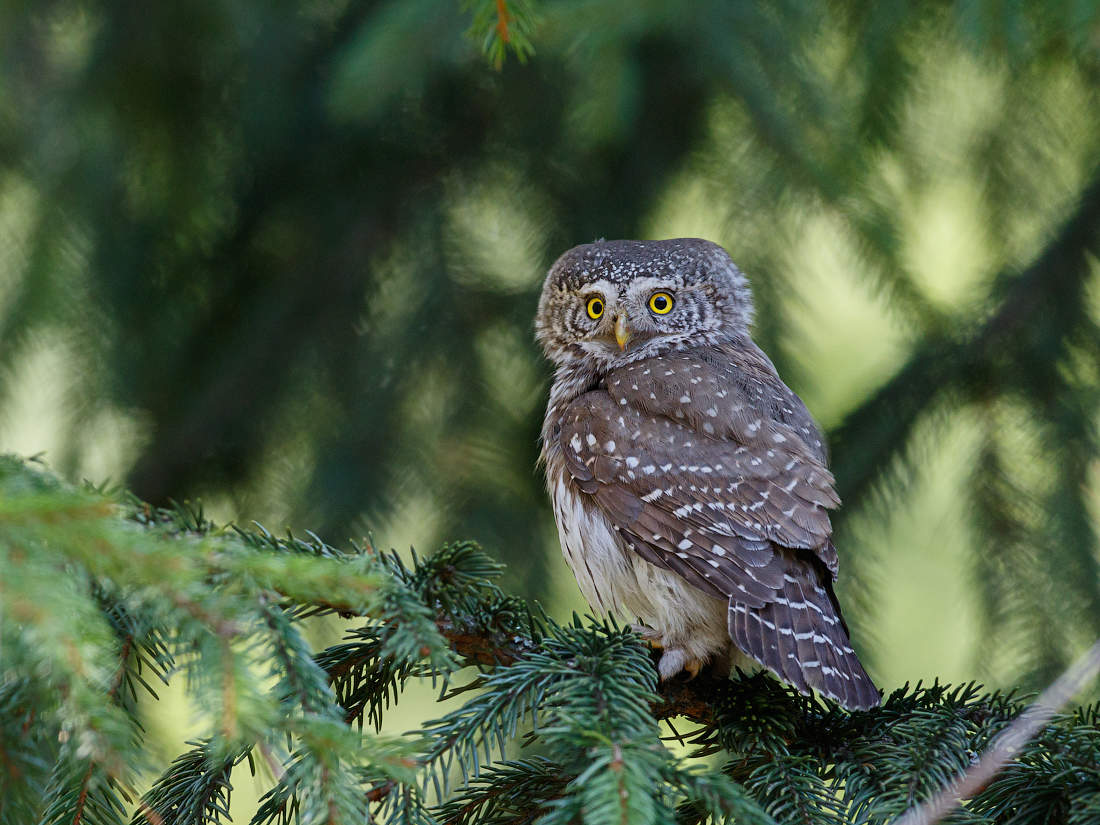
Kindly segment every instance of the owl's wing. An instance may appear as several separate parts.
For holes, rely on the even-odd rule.
[[[770,602],[784,585],[785,560],[774,545],[813,551],[827,544],[831,530],[825,506],[837,503],[828,472],[815,462],[802,461],[785,449],[756,450],[736,442],[701,438],[686,425],[662,416],[651,416],[628,404],[617,403],[607,392],[597,390],[581,396],[564,411],[559,439],[565,463],[576,484],[593,498],[633,549],[649,561],[676,572],[702,590],[758,608]]]
[[[719,507],[717,502],[708,502],[707,509],[730,517],[712,519],[716,527],[727,520],[764,534],[766,538],[782,546],[812,550],[835,578],[838,567],[828,510],[839,505],[820,432],[801,400],[780,380],[769,358],[747,337],[736,346],[714,347],[670,353],[626,365],[607,376],[607,392],[619,408],[636,409],[652,422],[664,422],[673,456],[712,456],[711,472],[729,479],[721,496],[736,507]],[[691,466],[702,463],[693,459],[684,471],[681,460],[673,464],[672,474],[691,472]],[[680,424],[684,432],[676,434],[674,424]],[[710,495],[718,494],[711,483]]]
[[[830,582],[838,567],[827,509],[839,504],[814,425],[795,395],[779,382],[768,362],[759,375],[724,374],[721,366],[684,355],[637,362],[609,375],[606,388],[583,394],[563,412],[558,440],[567,468],[580,489],[592,496],[631,549],[653,564],[672,570],[705,593],[730,599],[729,633],[741,649],[804,691],[812,687],[852,708],[878,704],[878,694],[852,650]]]

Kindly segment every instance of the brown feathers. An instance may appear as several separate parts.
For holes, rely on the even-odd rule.
[[[729,639],[745,653],[802,691],[814,689],[852,708],[877,705],[879,695],[853,652],[831,585],[839,566],[828,511],[839,504],[819,431],[799,398],[780,380],[767,356],[749,339],[745,325],[752,308],[745,281],[721,249],[705,242],[619,242],[589,245],[562,257],[549,276],[538,323],[540,339],[559,367],[544,430],[543,451],[567,557],[589,591],[619,596],[599,600],[605,609],[630,609],[666,648],[661,671],[721,655]],[[621,353],[598,320],[585,321],[568,303],[595,291],[619,324],[629,326],[638,340]],[[645,314],[645,297],[657,288],[668,292],[675,302],[668,319]],[[714,635],[712,617],[724,610],[727,638]],[[636,565],[641,560],[666,573],[657,578]],[[561,304],[567,311],[560,321],[551,312]],[[700,606],[683,605],[683,599],[700,599]]]

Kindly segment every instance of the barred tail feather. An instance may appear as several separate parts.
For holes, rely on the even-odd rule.
[[[880,701],[880,695],[859,661],[853,649],[827,574],[820,576],[815,564],[792,558],[785,574],[783,584],[773,601],[761,607],[752,607],[729,600],[728,628],[731,638],[740,649],[803,693],[814,690],[850,709],[862,709],[877,706]]]

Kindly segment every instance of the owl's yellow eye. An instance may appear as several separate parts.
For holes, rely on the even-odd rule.
[[[653,294],[650,298],[648,304],[650,310],[656,314],[663,315],[668,313],[672,310],[674,303],[672,296],[666,292],[660,291]]]
[[[596,297],[592,297],[587,302],[586,307],[589,317],[593,319],[598,319],[603,315],[605,307],[604,301],[600,298]]]

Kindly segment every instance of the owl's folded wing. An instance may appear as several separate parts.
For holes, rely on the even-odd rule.
[[[734,598],[738,602],[755,608],[771,602],[784,585],[784,573],[788,562],[776,547],[808,550],[829,567],[836,568],[827,508],[838,504],[829,473],[792,433],[785,442],[745,444],[718,438],[705,438],[685,424],[662,415],[652,415],[599,389],[579,397],[563,413],[559,438],[566,466],[580,489],[592,496],[633,550],[652,563],[672,570],[703,591]]]

